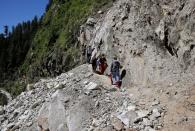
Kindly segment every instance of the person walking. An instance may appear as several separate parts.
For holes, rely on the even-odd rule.
[[[98,64],[99,70],[98,74],[103,75],[107,67],[108,67],[106,58],[104,54],[102,54],[98,60]]]
[[[110,70],[111,74],[111,79],[112,85],[117,85],[119,88],[120,86],[121,81],[120,76],[120,68],[121,66],[119,61],[118,61],[116,56],[114,56],[114,58],[112,62]]]
[[[91,46],[89,45],[87,48],[86,52],[87,56],[87,63],[90,63],[91,58],[93,50]]]

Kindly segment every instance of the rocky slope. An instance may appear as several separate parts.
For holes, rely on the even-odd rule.
[[[163,126],[163,119],[167,109],[156,100],[151,101],[148,106],[141,104],[138,97],[134,94],[130,93],[127,88],[118,89],[110,85],[109,77],[104,76],[100,76],[92,73],[88,65],[83,65],[69,72],[52,79],[42,79],[37,83],[30,86],[31,90],[24,92],[6,106],[0,108],[0,126],[2,131],[10,130],[33,131],[39,130],[44,131],[48,130],[53,131],[75,131],[94,130],[99,131],[103,130],[108,131],[113,130],[148,130],[161,129]]]
[[[151,131],[158,130],[169,131],[181,130],[190,131],[195,129],[194,124],[194,100],[195,92],[194,88],[182,88],[170,87],[166,88],[144,87],[143,86],[127,87],[123,87],[119,89],[111,85],[108,77],[95,74],[92,73],[90,65],[83,65],[76,68],[55,78],[42,79],[37,83],[28,86],[28,91],[24,92],[6,106],[0,108],[0,129],[3,131],[11,130],[10,131],[55,131],[119,131],[123,130],[126,131]]]
[[[195,2],[192,0],[164,0],[160,1],[156,0],[119,0],[106,12],[98,16],[93,17],[94,24],[92,26],[88,24],[85,25],[85,31],[87,38],[87,43],[94,46],[100,46],[100,50],[107,55],[108,61],[110,64],[113,55],[117,55],[123,66],[123,68],[126,72],[126,76],[123,81],[123,86],[126,86],[130,88],[135,87],[142,87],[141,93],[145,94],[144,97],[152,98],[149,94],[144,92],[144,91],[148,92],[152,90],[160,90],[151,95],[157,97],[162,100],[168,107],[167,116],[165,120],[166,124],[169,125],[165,130],[194,130],[194,101],[194,84],[195,68],[194,63],[195,59],[194,38],[194,18]],[[184,116],[189,116],[190,118],[186,117]],[[182,120],[182,118],[187,120]]]
[[[21,130],[62,131],[83,131],[87,130],[92,131],[111,131],[132,130],[151,131],[155,130],[170,131],[190,131],[195,130],[195,84],[194,79],[195,73],[194,68],[195,57],[194,28],[195,4],[194,0],[119,0],[113,4],[113,6],[105,11],[101,11],[87,20],[86,24],[82,26],[85,32],[80,34],[80,44],[91,45],[95,47],[100,46],[101,52],[106,54],[108,60],[108,64],[110,65],[113,55],[117,55],[123,66],[122,70],[126,71],[126,75],[123,80],[123,84],[121,89],[117,89],[111,85],[109,79],[105,76],[100,76],[92,73],[89,65],[83,65],[76,68],[55,78],[41,80],[37,83],[28,86],[28,91],[24,92],[6,106],[0,108],[0,129],[5,130]]]

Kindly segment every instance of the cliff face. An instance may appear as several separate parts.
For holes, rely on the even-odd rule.
[[[177,0],[161,1],[145,0],[141,1],[131,0],[120,0],[114,4],[114,5],[109,11],[97,18],[97,22],[94,27],[86,26],[86,32],[91,35],[88,43],[97,47],[102,39],[101,51],[107,55],[110,64],[113,55],[117,55],[127,73],[125,85],[135,84],[147,86],[158,83],[165,85],[183,83],[184,85],[193,83],[195,58],[194,41],[194,10],[195,2],[192,0],[187,0],[175,1]]]

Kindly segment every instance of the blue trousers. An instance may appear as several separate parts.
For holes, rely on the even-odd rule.
[[[120,81],[120,75],[119,71],[115,71],[117,72],[112,72],[112,78],[113,84],[117,84],[115,83]]]

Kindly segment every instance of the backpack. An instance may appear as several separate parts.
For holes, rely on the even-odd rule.
[[[114,60],[111,66],[111,72],[115,72],[119,71],[120,65],[119,61],[115,60],[115,62]]]

